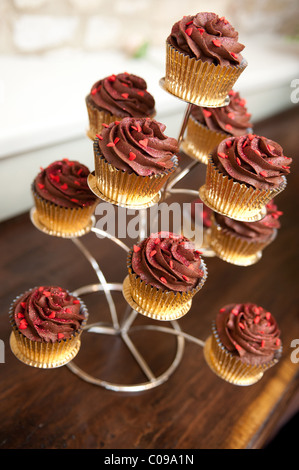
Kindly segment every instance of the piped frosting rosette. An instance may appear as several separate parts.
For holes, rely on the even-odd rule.
[[[89,174],[89,169],[84,165],[76,161],[66,159],[56,161],[40,171],[33,182],[32,187],[32,191],[38,220],[48,233],[58,236],[64,237],[71,236],[79,236],[87,232],[91,226],[91,219],[97,203],[97,198],[90,190],[87,183],[87,177]]]
[[[102,132],[98,134],[94,142],[95,174],[97,187],[101,194],[115,204],[138,207],[151,202],[158,194],[172,172],[176,169],[178,162],[176,155],[178,148],[177,140],[164,134],[165,125],[149,118],[125,118],[120,121],[116,121],[108,126],[104,126]]]
[[[277,363],[281,355],[282,347],[278,325],[272,314],[265,309],[252,303],[229,304],[220,309],[212,328],[212,335],[206,342],[204,351],[206,360],[214,372],[226,381],[238,385],[249,385],[254,383],[261,379],[265,371]]]
[[[93,141],[97,133],[101,131],[102,123],[108,124],[116,120],[120,120],[125,117],[149,117],[153,118],[156,114],[154,97],[148,92],[146,81],[140,77],[132,74],[126,73],[113,74],[97,81],[92,87],[90,92],[86,99],[86,103],[89,120],[89,126],[88,135]]]
[[[207,276],[207,268],[200,256],[200,252],[195,249],[193,244],[186,237],[167,232],[160,232],[151,236],[135,246],[128,254],[127,265],[128,269],[127,288],[129,293],[135,304],[135,308],[138,312],[155,319],[168,321],[179,318],[187,313],[191,307],[192,299],[205,283]]]
[[[290,172],[290,165],[292,159],[284,155],[282,147],[272,140],[252,134],[247,134],[243,136],[229,138],[222,141],[209,157],[205,183],[200,189],[200,198],[213,210],[236,220],[253,221],[263,218],[266,214],[266,204],[286,188],[286,177]]]
[[[238,33],[224,17],[219,18],[215,13],[204,12],[194,15],[186,16],[174,24],[170,34],[166,41],[166,65],[165,88],[173,94],[182,99],[197,105],[215,107],[224,105],[229,92],[233,87],[237,79],[246,67],[248,62],[240,55],[245,46],[238,42]]]
[[[80,337],[89,314],[83,301],[59,286],[40,286],[32,289],[17,297],[10,307],[9,315],[11,324],[13,329],[10,340],[12,351],[23,362],[34,367],[47,368],[58,367],[65,364],[75,357],[80,347]]]
[[[193,158],[205,164],[208,164],[208,156],[221,141],[231,136],[240,136],[252,131],[252,124],[250,120],[251,115],[247,111],[245,99],[241,98],[239,93],[232,90],[229,92],[230,102],[227,106],[216,108],[206,108],[194,105],[191,108],[190,116],[187,124],[186,135],[182,143],[182,147],[183,151]]]

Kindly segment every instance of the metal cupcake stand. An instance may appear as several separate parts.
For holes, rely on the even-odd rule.
[[[144,381],[132,384],[113,383],[94,376],[86,372],[75,363],[75,358],[66,365],[70,371],[86,382],[117,392],[138,392],[148,390],[158,386],[165,382],[178,367],[183,357],[185,345],[185,340],[195,343],[204,348],[206,342],[183,331],[177,320],[163,321],[163,325],[168,322],[170,326],[158,325],[156,319],[154,324],[134,325],[134,321],[139,314],[136,306],[128,291],[124,289],[124,283],[108,283],[97,261],[82,242],[81,237],[86,233],[92,232],[110,240],[127,253],[131,249],[120,239],[95,227],[95,219],[93,215],[92,222],[85,232],[75,237],[63,237],[70,239],[87,260],[97,276],[98,283],[80,287],[71,293],[80,297],[95,293],[103,293],[108,305],[111,319],[111,323],[98,322],[91,324],[87,324],[84,328],[84,333],[92,333],[121,338],[129,350],[145,377]],[[155,331],[176,336],[176,350],[173,360],[164,372],[159,375],[155,374],[132,340],[130,334],[142,331]],[[139,242],[147,237],[146,229],[147,209],[161,201],[165,201],[169,196],[179,194],[189,195],[195,198],[199,197],[198,190],[175,188],[175,185],[201,162],[193,159],[185,168],[178,167],[174,174],[169,178],[160,195],[152,203],[145,206],[129,206],[133,209],[139,210]],[[117,291],[122,292],[128,303],[123,321],[119,323],[119,318],[112,294]],[[193,103],[184,100],[187,104],[178,138],[178,145],[182,143]],[[34,208],[30,212],[32,222],[36,228],[49,235],[56,236],[38,222]],[[106,201],[99,193],[94,183],[94,176],[92,172],[88,178],[88,183],[91,190],[97,197]],[[162,88],[176,98],[181,99],[166,90],[163,77],[159,83]],[[203,255],[214,256],[213,250],[207,249],[206,254],[202,248]],[[119,204],[114,201],[108,201],[121,207],[129,208],[128,206]],[[226,106],[229,102],[228,96],[221,106]],[[109,349],[106,354],[111,354]]]

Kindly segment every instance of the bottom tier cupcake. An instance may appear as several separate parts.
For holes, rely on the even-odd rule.
[[[41,368],[49,368],[60,367],[74,358],[80,349],[80,338],[83,327],[87,320],[88,314],[85,304],[79,298],[72,295],[63,288],[54,286],[40,286],[32,289],[17,297],[11,305],[9,313],[10,321],[13,329],[10,339],[10,344],[12,351],[18,359],[30,366]]]
[[[228,382],[237,385],[250,385],[255,383],[262,378],[264,372],[277,363],[281,355],[282,347],[280,337],[280,332],[277,324],[271,313],[265,310],[264,308],[251,303],[245,303],[243,304],[230,304],[220,309],[212,328],[212,334],[205,343],[204,351],[206,362],[217,375]]]
[[[128,277],[125,283],[124,296],[137,312],[154,319],[167,321],[179,318],[187,313],[191,307],[193,296],[202,288],[207,276],[207,269],[194,245],[185,237],[167,232],[161,232],[152,235],[133,248],[128,255]]]

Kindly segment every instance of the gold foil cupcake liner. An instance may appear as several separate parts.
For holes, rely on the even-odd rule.
[[[98,146],[97,139],[95,139],[94,144],[95,174],[96,182],[96,186],[100,193],[112,203],[128,207],[143,207],[149,204],[151,205],[152,201],[156,200],[157,196],[172,172],[174,172],[178,165],[178,161],[177,157],[173,157],[173,168],[162,171],[159,174],[147,176],[141,176],[134,173],[129,173],[118,169],[111,164],[100,154]]]
[[[232,66],[224,66],[211,64],[190,57],[178,51],[166,41],[166,61],[165,88],[171,93],[185,101],[201,106],[210,107],[215,107],[227,105],[227,97],[229,92],[233,87],[238,78],[246,67],[247,63],[244,58],[240,65]]]
[[[211,156],[209,156],[209,161],[207,167],[205,184],[199,190],[199,196],[204,203],[214,211],[236,220],[252,222],[262,219],[266,214],[266,204],[286,188],[286,177],[282,177],[283,181],[278,187],[271,189],[260,190],[236,181],[220,172],[211,160]]]
[[[216,256],[229,263],[241,266],[248,266],[254,264],[259,261],[262,256],[262,250],[272,242],[276,236],[277,230],[274,231],[272,236],[266,241],[256,241],[243,238],[236,236],[232,233],[229,233],[227,229],[223,229],[215,220],[212,216],[212,222],[210,244]]]
[[[89,128],[87,131],[87,135],[91,140],[95,140],[97,134],[101,132],[103,123],[108,125],[115,121],[122,121],[123,117],[112,114],[109,112],[104,110],[100,110],[97,108],[90,102],[88,97],[86,97],[86,104],[88,115],[89,124]],[[153,115],[147,116],[153,119],[156,113],[151,114]]]
[[[190,116],[187,124],[186,135],[183,140],[181,145],[181,149],[189,156],[194,159],[197,160],[206,165],[208,164],[208,155],[218,146],[220,142],[228,137],[228,134],[211,130],[207,127],[201,124],[195,119],[191,116]]]
[[[36,193],[36,192],[32,186],[32,191],[36,209],[31,212],[32,221],[36,227],[45,233],[54,236],[65,238],[79,237],[87,233],[91,230],[94,221],[93,214],[96,206],[98,202],[96,201],[90,205],[84,207],[72,208],[63,207],[44,199]]]
[[[277,357],[267,363],[259,365],[252,365],[242,362],[238,355],[236,356],[229,352],[221,343],[215,327],[213,324],[212,335],[206,340],[204,348],[204,356],[207,364],[215,374],[224,380],[232,384],[242,386],[248,386],[258,382],[266,371],[277,363],[281,354],[281,350],[278,352]]]
[[[165,321],[171,321],[182,317],[190,310],[192,303],[193,296],[203,287],[207,277],[207,269],[205,264],[202,259],[201,268],[204,274],[198,285],[190,291],[184,292],[170,291],[165,291],[152,286],[144,281],[132,271],[131,265],[132,251],[128,253],[128,275],[125,279],[123,285],[123,293],[126,300],[132,308],[143,315],[156,320]]]
[[[13,329],[10,336],[10,347],[15,357],[25,364],[33,367],[47,369],[60,367],[68,363],[76,356],[79,351],[81,343],[80,339],[83,329],[88,317],[88,312],[86,307],[80,298],[75,297],[80,300],[80,313],[85,316],[85,320],[82,322],[81,327],[78,331],[74,332],[70,338],[58,340],[55,342],[43,342],[31,340],[21,333],[21,332],[17,327],[14,320],[14,305],[21,296],[18,296],[13,302],[9,311],[9,317]]]

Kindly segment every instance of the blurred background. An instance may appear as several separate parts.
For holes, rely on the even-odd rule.
[[[170,32],[172,25],[184,15],[195,14],[199,11],[212,11],[227,18],[239,33],[239,41],[245,45],[243,53],[248,62],[248,66],[234,87],[245,98],[254,123],[286,108],[299,105],[290,98],[294,86],[299,87],[299,0],[220,0],[201,1],[195,0],[115,0],[111,3],[104,0],[0,0],[0,170],[2,177],[0,205],[0,220],[4,220],[30,209],[32,204],[30,185],[40,167],[62,158],[77,159],[93,170],[92,144],[86,136],[87,122],[85,98],[94,82],[112,73],[128,72],[137,74],[147,80],[148,90],[155,96],[157,113],[156,119],[166,124],[166,134],[177,138],[186,104],[160,89],[159,82],[165,71],[165,41]]]

